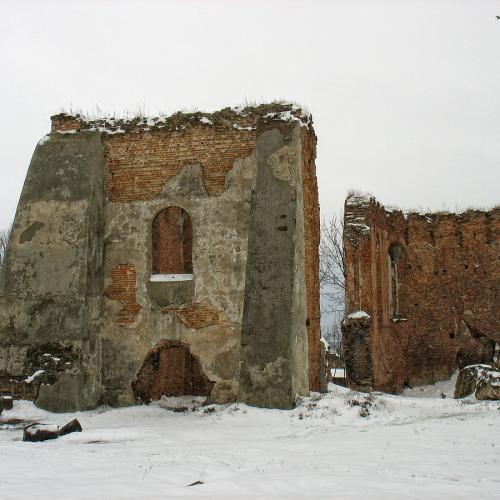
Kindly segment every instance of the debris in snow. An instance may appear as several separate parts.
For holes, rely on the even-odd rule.
[[[29,383],[33,382],[35,379],[36,378],[46,372],[43,369],[42,370],[38,370],[31,375],[24,379],[24,382]]]
[[[60,428],[56,425],[50,424],[33,424],[26,427],[23,433],[23,441],[37,442],[49,440],[75,432],[82,432],[82,428],[78,420],[76,418]]]
[[[194,482],[186,486],[189,486],[187,487],[198,485],[204,484],[203,481],[199,480],[198,480]]]
[[[77,419],[73,419],[73,420],[69,422],[59,429],[59,436],[63,436],[74,432],[82,432],[82,429],[81,425]]]
[[[359,412],[359,416],[364,417],[368,417],[370,414],[370,409],[374,403],[374,399],[371,393],[367,395],[360,393],[358,398],[351,397],[346,400],[347,404],[352,407],[356,406],[360,406]]]
[[[457,379],[454,396],[456,398],[460,398],[468,396],[473,393],[478,400],[500,400],[500,372],[491,366],[482,364],[473,365],[467,366],[460,371]]]
[[[23,441],[38,442],[53,439],[59,438],[59,428],[57,425],[45,424],[32,424],[24,429],[23,436]]]

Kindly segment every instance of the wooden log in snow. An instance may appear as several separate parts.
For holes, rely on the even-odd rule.
[[[78,420],[76,418],[60,428],[56,425],[40,424],[33,424],[25,428],[23,434],[23,441],[37,442],[55,439],[61,436],[74,432],[82,432],[82,428]]]
[[[23,434],[23,441],[38,442],[53,439],[59,438],[59,428],[57,425],[41,424],[34,424],[25,428]]]
[[[74,419],[59,429],[59,436],[61,436],[74,432],[82,432],[82,428],[78,420]]]

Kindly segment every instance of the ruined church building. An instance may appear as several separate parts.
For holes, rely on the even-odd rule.
[[[178,113],[168,117],[88,120],[79,115],[61,114],[52,117],[52,130],[36,146],[19,203],[6,254],[0,272],[0,392],[35,401],[38,406],[53,411],[68,411],[151,402],[165,396],[204,396],[211,403],[241,402],[271,408],[293,408],[297,397],[325,389],[324,351],[320,338],[319,254],[320,222],[315,164],[316,138],[310,116],[293,104],[272,104],[243,108],[227,108],[214,113]],[[348,386],[355,389],[400,392],[403,388],[448,378],[458,367],[500,358],[500,209],[452,214],[417,214],[385,209],[373,198],[351,194],[345,204],[344,237],[346,317],[342,327]]]
[[[0,390],[20,398],[33,399],[39,407],[59,411],[93,408],[100,404],[124,405],[155,400],[163,396],[199,395],[218,403],[241,401],[257,406],[291,408],[298,396],[322,389],[318,267],[319,211],[315,166],[316,139],[309,116],[293,105],[274,104],[242,109],[227,109],[211,114],[175,114],[169,118],[87,121],[83,117],[63,114],[52,117],[52,130],[36,147],[21,196],[1,276],[0,293]]]
[[[469,210],[461,214],[441,213],[424,214],[384,208],[372,196],[352,195],[345,201],[344,246],[346,269],[346,318],[343,324],[344,353],[349,387],[362,390],[373,389],[396,393],[406,388],[448,379],[456,369],[477,363],[494,364],[500,361],[500,206],[489,211]]]

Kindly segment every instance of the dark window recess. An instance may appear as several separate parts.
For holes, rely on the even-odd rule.
[[[389,272],[389,306],[391,319],[396,320],[404,320],[404,317],[400,310],[400,277],[399,275],[405,267],[405,262],[406,258],[404,249],[398,244],[392,244],[388,250]]]
[[[193,274],[192,255],[192,242],[193,234],[191,218],[187,212],[179,207],[168,207],[157,214],[152,223],[152,274]]]

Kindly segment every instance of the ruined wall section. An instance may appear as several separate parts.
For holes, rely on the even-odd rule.
[[[371,318],[377,310],[377,290],[376,269],[373,265],[372,256],[374,249],[371,235],[370,204],[370,199],[360,195],[351,195],[346,200],[344,210],[344,231],[343,235],[345,266],[345,300],[346,316],[357,311],[366,311],[370,318],[364,318],[360,325],[356,318],[342,324],[343,346],[346,369],[346,381],[348,386],[356,389],[365,390],[371,389],[373,385],[372,352],[372,339],[378,330],[378,323]]]
[[[320,232],[320,219],[318,193],[315,162],[316,154],[316,136],[305,128],[301,128],[302,175],[303,179],[303,199],[302,203],[303,209],[304,231],[303,239],[304,243],[304,273],[306,286],[307,308],[307,318],[306,322],[308,341],[309,385],[309,389],[313,391],[321,391],[325,389],[322,365],[324,357],[320,340],[321,335],[320,318],[319,250]]]
[[[167,339],[183,342],[201,362],[201,369],[211,382],[211,399],[220,402],[235,401],[238,390],[239,351],[248,229],[249,197],[255,174],[255,160],[252,155],[255,139],[255,130],[217,132],[207,124],[199,123],[182,131],[158,130],[105,136],[108,200],[105,219],[106,247],[105,271],[107,291],[120,286],[120,272],[133,266],[134,283],[126,281],[127,302],[107,292],[106,311],[103,333],[105,362],[103,376],[107,388],[106,399],[110,404],[127,404],[133,401],[132,386],[144,361],[155,346]],[[149,281],[153,273],[152,222],[157,214],[168,207],[179,207],[189,214],[192,224],[192,281],[155,283]]]
[[[100,350],[97,331],[102,299],[102,234],[103,208],[104,164],[102,143],[99,132],[88,132],[77,135],[50,134],[41,140],[34,153],[18,207],[2,271],[0,303],[0,387],[18,396],[36,399],[38,406],[57,411],[69,411],[96,406],[100,396]]]
[[[261,406],[292,407],[297,394],[307,394],[309,386],[320,387],[318,372],[319,316],[315,271],[319,220],[314,162],[315,139],[309,116],[293,105],[272,104],[252,108],[223,110],[212,114],[177,114],[170,117],[90,120],[63,114],[52,117],[52,133],[42,140],[36,151],[24,189],[0,282],[3,290],[0,313],[0,390],[35,399],[39,405],[52,410],[84,409],[101,403],[123,405],[155,397],[163,391],[177,391],[190,386],[219,404],[240,399]],[[182,265],[166,265],[163,240],[182,252]],[[261,278],[270,282],[268,291],[249,285]],[[241,333],[260,326],[259,339]],[[246,306],[254,311],[252,321],[243,320]],[[171,206],[170,218],[154,219]],[[165,372],[171,374],[174,384],[164,383]],[[183,231],[169,240],[168,231]],[[249,239],[254,258],[248,262]],[[246,374],[252,381],[241,390]]]
[[[105,249],[105,311],[103,323],[103,381],[106,387],[105,401],[111,404],[127,404],[133,401],[132,386],[144,361],[164,339],[183,342],[200,362],[202,369],[212,384],[211,399],[220,402],[235,401],[239,390],[241,336],[252,191],[255,187],[257,164],[256,138],[272,128],[284,136],[283,150],[274,159],[273,169],[278,177],[286,174],[292,148],[294,162],[300,164],[300,130],[309,128],[309,124],[300,122],[301,113],[272,104],[247,113],[224,110],[210,115],[181,115],[167,119],[151,119],[134,122],[87,122],[66,116],[54,117],[52,127],[66,133],[88,129],[103,129],[106,168]],[[158,213],[169,206],[180,207],[190,215],[193,226],[192,253],[193,281],[173,283],[157,283],[149,281],[152,273],[151,222]],[[305,280],[301,269],[296,303],[305,310],[297,315],[301,325],[287,341],[287,357],[295,392],[307,393],[308,365],[307,361]],[[303,232],[291,241],[291,248],[303,245]],[[298,169],[294,169],[292,183],[303,185]],[[290,362],[290,351],[294,342],[297,357]],[[296,206],[302,220],[304,211],[302,201]],[[272,215],[264,206],[264,216],[272,219]],[[276,381],[268,380],[263,393]],[[266,331],[272,344],[274,332]],[[284,327],[289,334],[291,326],[288,321]],[[317,198],[311,198],[311,203],[317,203]],[[297,265],[303,261],[303,251]]]
[[[276,129],[266,131],[259,135],[256,145],[257,170],[256,183],[251,195],[251,202],[244,305],[241,342],[240,382],[239,399],[250,404],[267,407],[290,408],[294,406],[297,394],[303,395],[309,392],[309,369],[314,369],[308,363],[307,310],[307,295],[305,274],[304,169],[300,129],[296,127],[288,136]]]
[[[432,214],[405,213],[385,209],[374,200],[364,198],[358,202],[346,201],[346,230],[345,245],[348,270],[346,292],[349,313],[358,308],[366,311],[371,315],[370,340],[374,388],[397,392],[407,385],[411,386],[448,378],[455,369],[471,363],[488,362],[493,358],[495,345],[500,340],[499,255],[500,210],[496,208],[489,212],[470,210],[461,214],[436,213]],[[363,214],[366,229],[360,233],[362,226],[351,226],[356,213]],[[351,218],[350,229],[348,222],[348,213]]]

